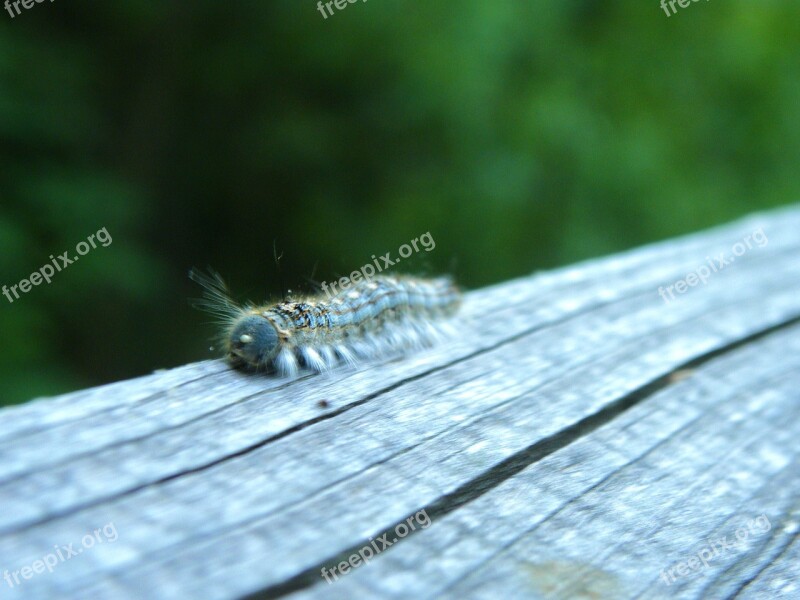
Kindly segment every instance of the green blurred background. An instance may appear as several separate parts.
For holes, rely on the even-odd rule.
[[[200,294],[187,277],[189,267],[210,265],[224,275],[238,299],[262,300],[340,276],[430,230],[437,249],[415,255],[401,270],[425,274],[452,272],[465,287],[473,288],[703,228],[760,209],[795,202],[800,195],[800,3],[736,0],[693,3],[668,18],[657,1],[497,0],[356,2],[324,20],[313,0],[260,1],[176,0],[171,2],[58,0],[37,4],[13,18],[0,12],[0,285],[12,285],[105,226],[113,239],[11,304],[0,295],[0,403],[9,404],[141,374],[210,357],[208,317],[191,309],[186,299]]]

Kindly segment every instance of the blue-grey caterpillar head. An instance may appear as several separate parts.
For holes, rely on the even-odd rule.
[[[231,299],[227,287],[219,274],[210,269],[208,275],[194,268],[189,273],[190,278],[204,288],[203,297],[192,302],[195,307],[213,315],[218,325],[222,327],[221,341],[226,351],[227,357],[232,366],[241,367],[268,368],[271,360],[280,351],[278,333],[270,321],[259,313],[252,311],[250,306],[241,306]]]
[[[228,359],[235,366],[266,367],[280,349],[278,332],[269,320],[259,314],[247,314],[236,321],[231,328],[227,341]]]

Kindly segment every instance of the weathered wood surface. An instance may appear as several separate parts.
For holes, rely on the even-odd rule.
[[[266,598],[540,598],[800,598],[800,417],[800,208],[753,216],[732,225],[469,293],[453,341],[430,351],[352,371],[288,381],[233,372],[220,361],[208,361],[0,411],[0,569],[12,573],[66,544],[81,550],[84,536],[112,522],[117,540],[97,544],[12,588],[0,580],[0,596],[26,598],[231,598],[251,594]],[[768,239],[666,305],[657,290],[686,276],[761,227]],[[417,514],[416,530],[329,585],[320,575],[379,537],[396,538],[396,525]],[[690,574],[681,575],[675,566],[702,551],[711,539],[718,554]],[[736,532],[751,523],[747,541],[732,547]]]

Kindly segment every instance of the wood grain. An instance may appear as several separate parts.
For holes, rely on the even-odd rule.
[[[0,411],[0,569],[13,573],[69,543],[84,551],[12,587],[0,580],[4,596],[24,598],[281,598],[498,598],[725,598],[800,597],[797,572],[800,522],[800,207],[753,216],[726,226],[467,293],[454,339],[426,352],[325,375],[307,375],[295,380],[239,374],[215,359]],[[769,242],[753,246],[708,279],[666,303],[657,290],[689,275],[760,228]],[[321,575],[385,534],[388,542],[399,536],[396,526],[416,517],[416,529],[329,585]],[[677,566],[750,523],[746,540],[721,547],[708,563],[681,575]],[[117,539],[82,548],[83,536],[112,523]]]

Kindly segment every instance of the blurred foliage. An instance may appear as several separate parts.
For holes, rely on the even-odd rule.
[[[59,2],[0,17],[0,283],[10,286],[105,226],[113,239],[12,303],[0,296],[0,322],[5,342],[0,350],[0,404],[133,376],[207,357],[212,328],[186,302],[198,293],[186,277],[189,267],[212,265],[227,278],[237,297],[262,300],[342,275],[430,230],[437,249],[415,255],[405,269],[420,273],[453,272],[462,284],[471,288],[692,231],[799,198],[800,5],[792,1],[694,3],[668,18],[655,0],[577,1],[465,0],[459,3],[373,0],[354,4],[324,20],[313,2],[99,1]]]

